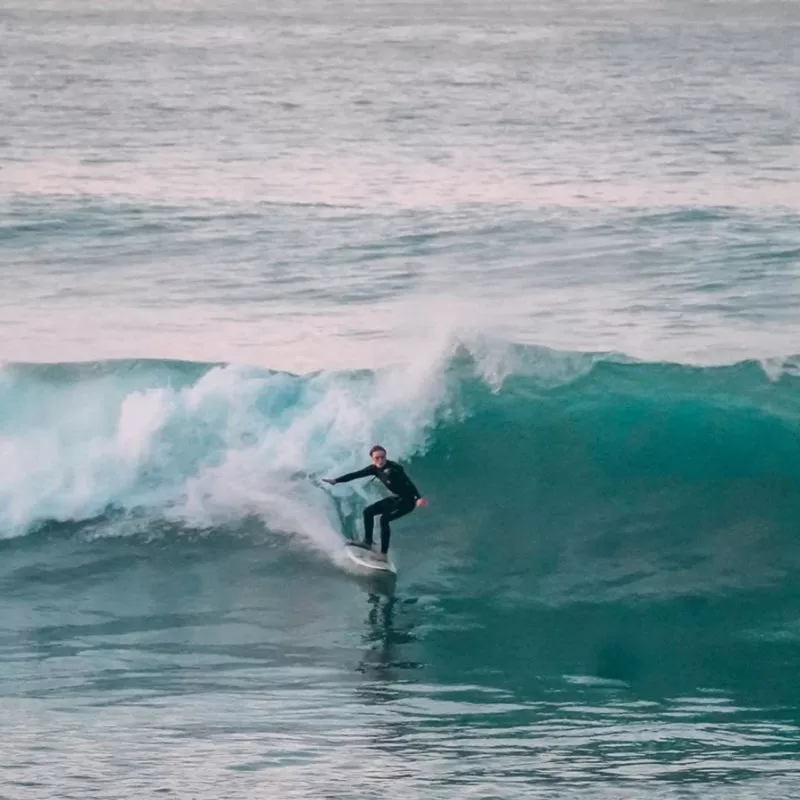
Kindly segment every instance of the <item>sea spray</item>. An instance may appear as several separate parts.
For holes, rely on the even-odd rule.
[[[107,512],[146,513],[200,528],[256,514],[270,528],[300,534],[328,550],[337,541],[340,515],[330,495],[322,492],[315,477],[359,465],[371,443],[380,440],[400,459],[420,450],[445,396],[445,357],[436,351],[427,362],[419,359],[411,369],[396,367],[377,372],[320,373],[304,376],[234,365],[188,365],[178,362],[131,362],[73,365],[10,365],[5,372],[2,401],[7,411],[1,431],[2,457],[16,468],[5,473],[0,488],[0,529],[5,537],[23,534],[44,522],[88,519]],[[353,492],[369,493],[369,488],[353,487]]]

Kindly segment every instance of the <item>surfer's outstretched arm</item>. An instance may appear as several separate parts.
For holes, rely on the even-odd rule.
[[[321,479],[325,482],[332,485],[338,483],[344,483],[356,479],[375,475],[376,471],[374,465],[370,465],[358,471],[345,474],[336,478],[331,479],[325,478]]]

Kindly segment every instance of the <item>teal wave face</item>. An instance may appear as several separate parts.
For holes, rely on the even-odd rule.
[[[495,570],[494,581],[504,580],[519,564],[530,564],[528,596],[554,603],[638,596],[667,597],[773,584],[800,564],[796,533],[800,519],[800,382],[789,373],[771,381],[757,363],[708,370],[668,365],[621,363],[603,360],[567,384],[543,387],[540,376],[513,374],[496,395],[474,383],[461,394],[467,411],[464,420],[440,428],[421,467],[425,483],[434,485],[443,505],[456,509],[451,541],[469,540],[476,551],[483,550],[481,570]]]

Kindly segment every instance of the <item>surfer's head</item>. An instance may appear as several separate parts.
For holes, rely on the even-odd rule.
[[[386,461],[386,450],[380,445],[375,445],[370,449],[369,454],[372,462],[378,466],[382,466]]]

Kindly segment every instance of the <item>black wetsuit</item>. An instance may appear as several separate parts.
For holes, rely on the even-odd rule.
[[[416,502],[421,496],[418,490],[405,472],[402,466],[392,461],[387,460],[382,468],[372,464],[360,470],[343,475],[335,479],[335,483],[341,483],[364,477],[377,477],[394,496],[383,499],[365,508],[363,513],[364,523],[364,545],[372,546],[374,517],[380,514],[381,544],[381,552],[385,554],[389,550],[390,534],[389,523],[413,511],[416,506]]]

